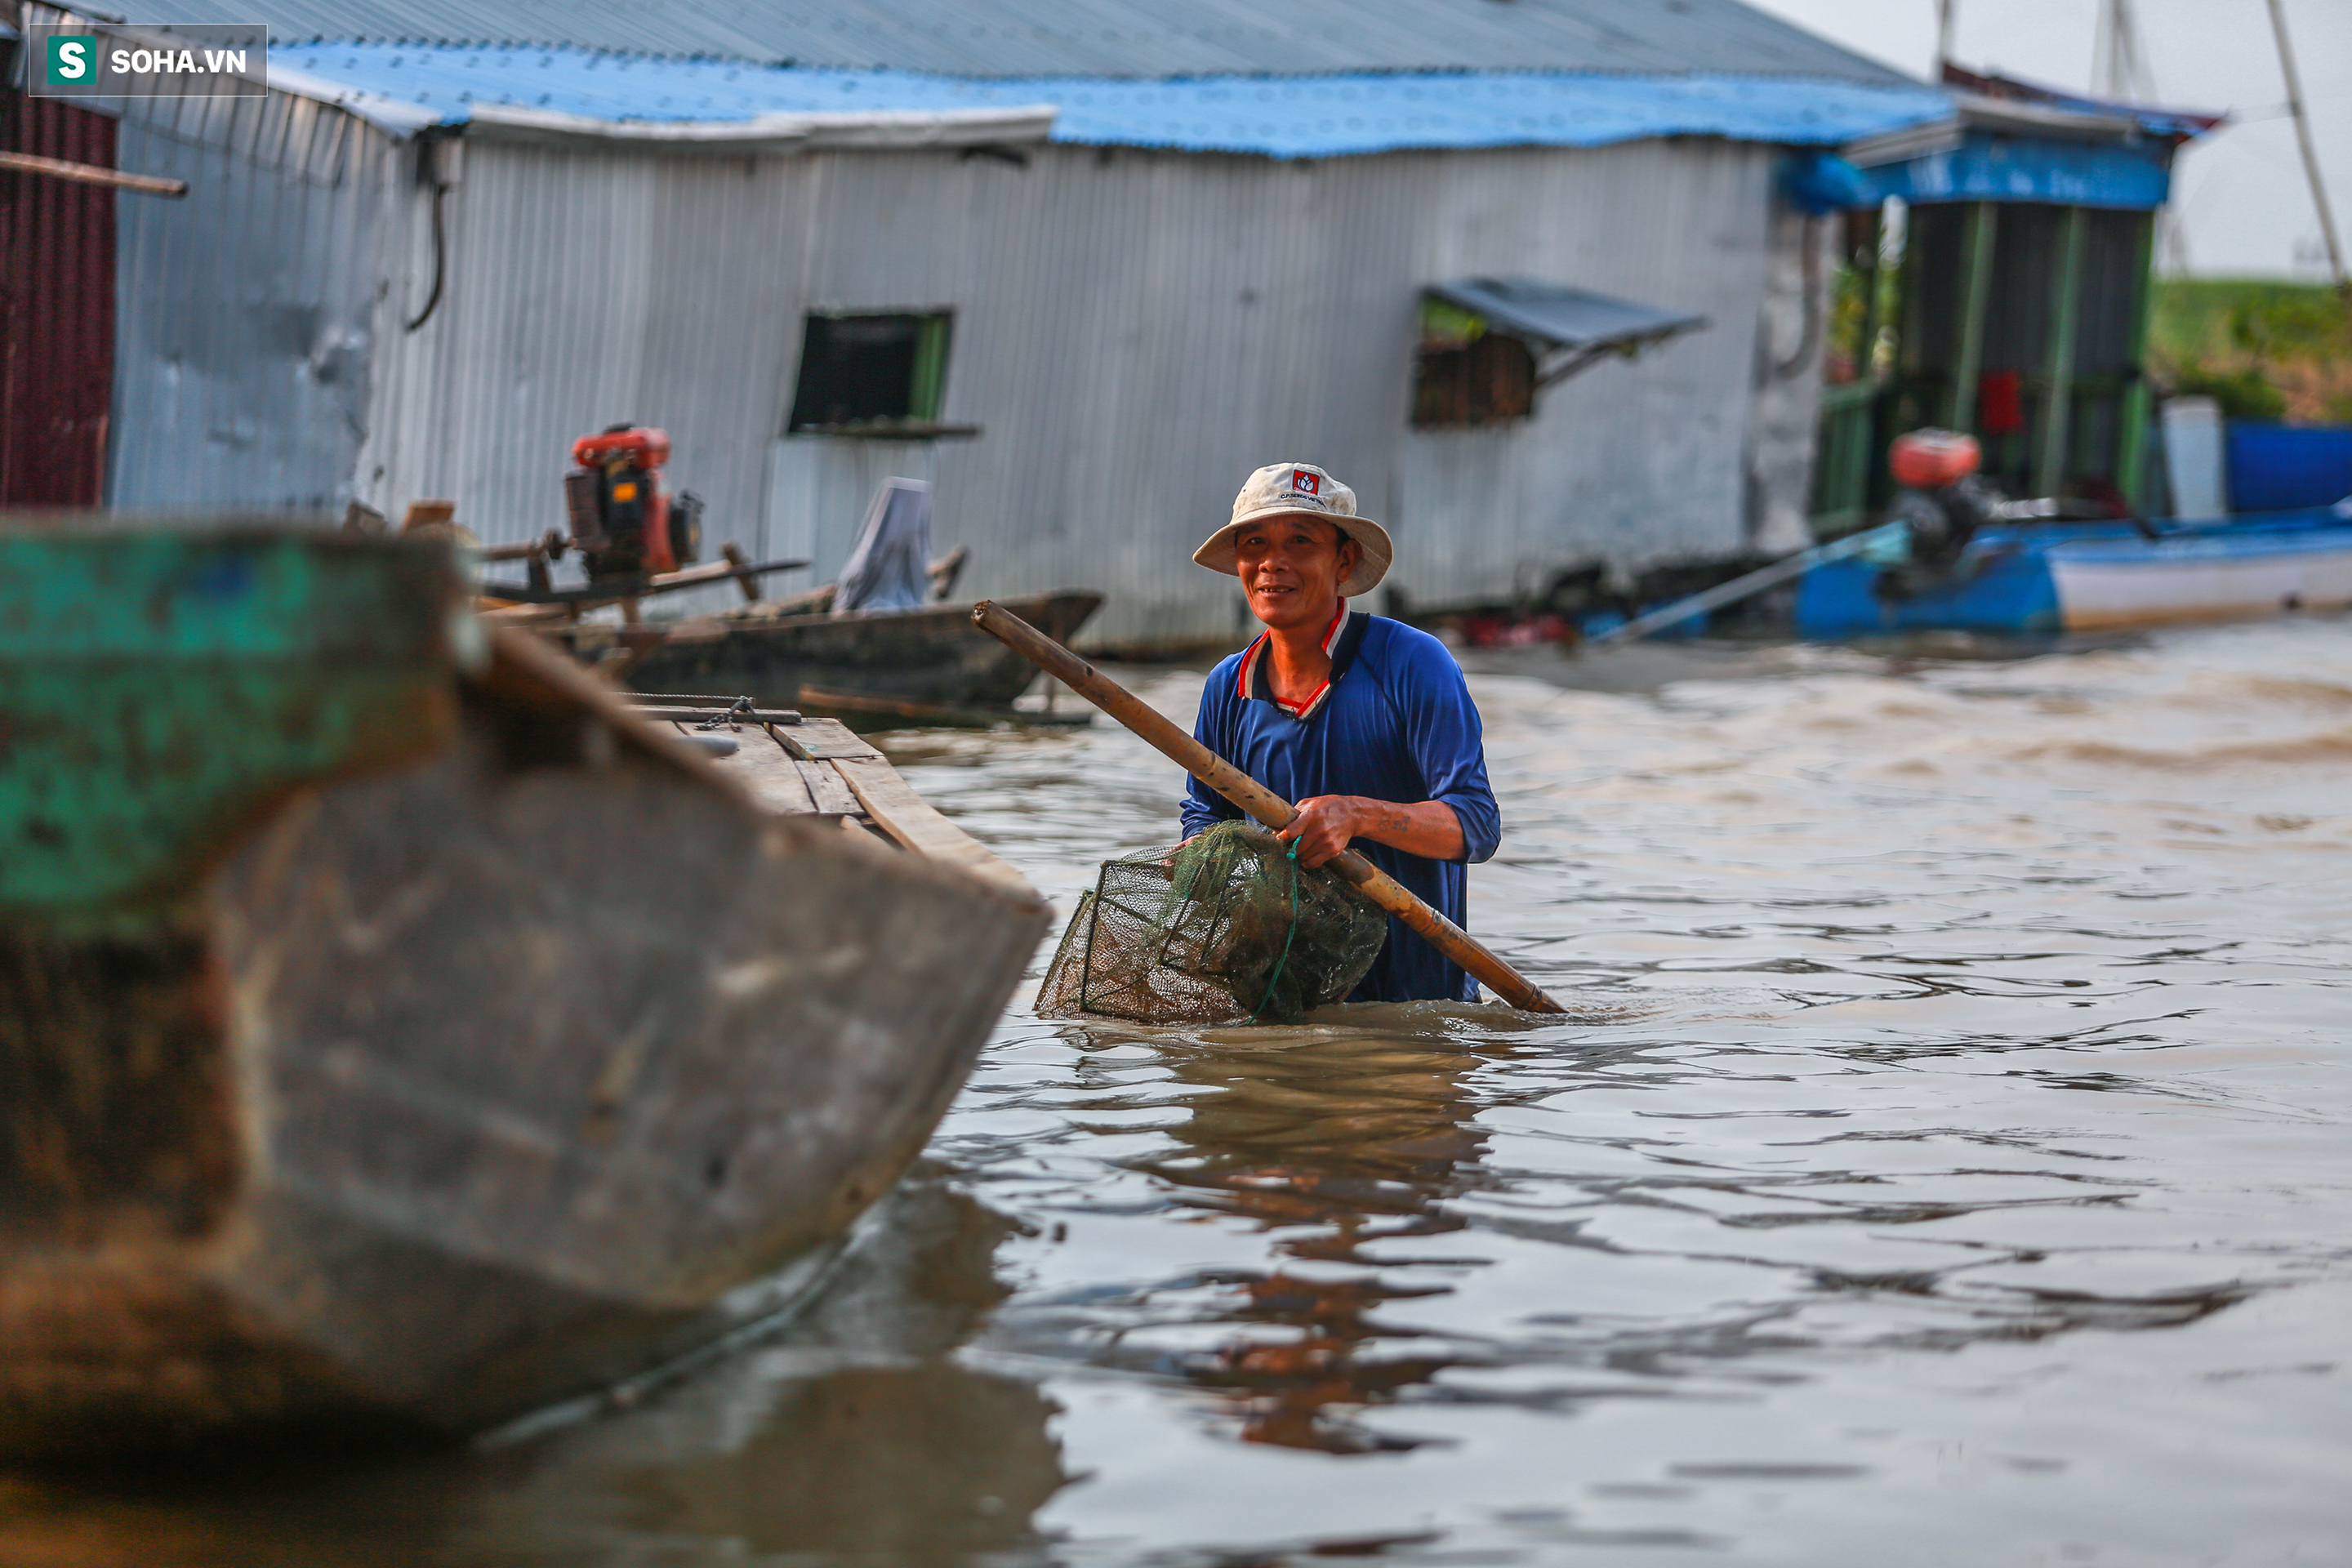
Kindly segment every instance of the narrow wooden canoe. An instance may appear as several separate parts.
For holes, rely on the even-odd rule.
[[[860,717],[879,713],[938,717],[942,723],[990,713],[1010,716],[1013,702],[1035,678],[1034,666],[972,626],[969,604],[848,615],[806,614],[769,617],[714,616],[625,628],[591,623],[541,623],[537,628],[580,657],[593,660],[618,647],[626,649],[625,680],[639,691],[746,693],[763,705]],[[1098,593],[1066,592],[1003,602],[1059,641],[1067,641],[1101,604]]]
[[[1034,890],[917,800],[877,754],[825,760],[858,809],[825,816],[635,715],[578,667],[519,633],[483,634],[446,558],[416,546],[260,529],[176,534],[0,531],[0,1456],[76,1456],[285,1428],[475,1430],[644,1371],[770,1310],[919,1150],[998,1016],[1049,919]],[[802,752],[853,749],[828,731]]]

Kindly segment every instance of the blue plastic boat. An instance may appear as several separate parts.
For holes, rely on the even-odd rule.
[[[1972,540],[1949,579],[1901,600],[1879,597],[1880,568],[1857,558],[1826,563],[1805,574],[1799,591],[1795,622],[1801,637],[1831,638],[1939,628],[2010,635],[2043,635],[2352,607],[2352,500],[2330,507],[2206,521],[2159,523],[2153,540],[2127,521],[2013,525],[1986,528]]]

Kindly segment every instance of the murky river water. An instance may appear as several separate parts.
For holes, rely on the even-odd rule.
[[[1507,829],[1502,855],[1472,877],[1472,924],[1573,1006],[1542,1026],[1476,1007],[1368,1009],[1312,1027],[1180,1033],[1008,1019],[919,1172],[870,1222],[840,1275],[795,1326],[637,1407],[491,1453],[143,1488],[0,1485],[0,1560],[11,1563],[1245,1563],[1345,1555],[1405,1563],[2352,1563],[2352,625],[2340,620],[2203,630],[2031,658],[1895,659],[1833,649],[1514,657],[1473,674]],[[1068,907],[1099,858],[1171,836],[1175,773],[1121,732],[892,739],[904,772]],[[1189,719],[1198,674],[1138,674],[1151,699]]]

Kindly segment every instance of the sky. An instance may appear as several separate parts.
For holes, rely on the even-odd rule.
[[[2176,163],[2171,212],[2160,263],[2167,271],[2201,276],[2281,277],[2323,281],[2328,275],[2320,226],[2294,137],[2266,0],[2128,0],[2127,13],[2139,37],[2153,101],[2174,107],[2231,112],[2231,125],[2189,145]],[[2092,89],[2101,13],[2112,0],[1957,0],[1953,56],[1958,64],[2078,91]],[[2284,0],[2288,28],[2338,236],[2352,263],[2352,0]],[[1937,0],[1748,0],[1752,4],[1914,75],[1929,77],[1936,51]]]

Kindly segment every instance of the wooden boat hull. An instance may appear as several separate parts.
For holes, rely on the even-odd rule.
[[[0,1456],[78,1456],[319,1423],[457,1433],[486,1426],[655,1365],[782,1304],[795,1278],[911,1161],[961,1081],[1049,919],[1035,896],[846,834],[837,817],[773,817],[708,763],[627,713],[552,651],[509,636],[468,676],[463,647],[430,647],[422,631],[411,662],[445,686],[412,728],[406,754],[278,783],[213,837],[189,837],[175,876],[75,909],[0,878]],[[23,679],[0,685],[12,721],[36,707]],[[0,839],[16,797],[0,772]]]
[[[1004,712],[1035,678],[1034,666],[971,626],[969,604],[844,616],[807,615],[762,619],[698,618],[678,623],[627,668],[627,682],[639,691],[746,693],[763,705],[827,712],[826,693],[892,700],[917,708]],[[1097,594],[1069,592],[1005,602],[1058,640],[1067,640],[1101,604]],[[618,628],[579,625],[552,634],[590,658],[619,640]],[[864,710],[853,703],[841,710],[851,716]]]
[[[1797,629],[1803,636],[1832,637],[1935,629],[2032,636],[2334,610],[2352,605],[2352,519],[2333,508],[2215,524],[2177,525],[2157,540],[2146,538],[2126,522],[1989,530],[1973,542],[1954,581],[1896,602],[1876,597],[1877,569],[1859,561],[1834,562],[1806,574],[1798,595]]]

